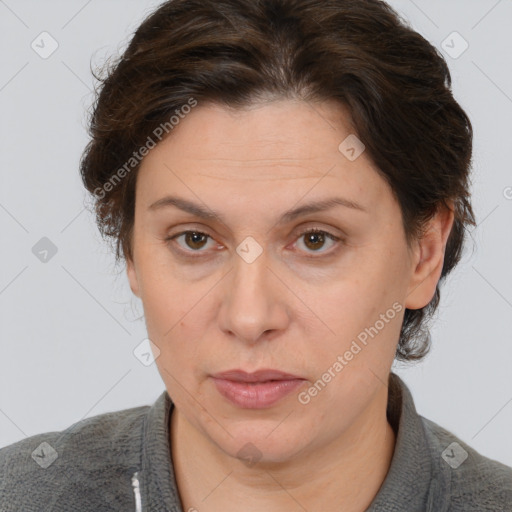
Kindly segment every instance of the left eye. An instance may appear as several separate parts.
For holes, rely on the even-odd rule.
[[[316,229],[313,229],[303,232],[299,235],[299,240],[305,237],[305,244],[309,249],[313,249],[313,252],[319,252],[317,249],[320,247],[324,246],[327,239],[331,241],[333,245],[337,245],[334,243],[340,241],[340,238],[335,236],[328,232],[321,230]],[[321,251],[322,253],[327,251]]]

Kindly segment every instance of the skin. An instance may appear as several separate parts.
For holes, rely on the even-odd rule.
[[[200,104],[143,159],[137,180],[133,249],[134,259],[126,263],[131,290],[142,300],[149,337],[161,353],[155,361],[175,406],[171,419],[170,443],[177,481],[184,511],[363,511],[369,506],[386,476],[394,450],[395,435],[386,418],[387,379],[391,369],[405,308],[421,308],[431,300],[441,273],[446,242],[453,222],[453,211],[442,208],[430,222],[423,237],[408,248],[401,221],[401,211],[389,188],[365,152],[352,162],[337,147],[353,130],[347,111],[338,104],[280,100],[237,111],[215,104]],[[250,372],[263,368],[279,369],[307,379],[303,386],[269,408],[256,410],[238,408],[219,394],[210,377],[213,373],[237,368]],[[306,406],[298,401],[298,393],[311,387],[350,347],[357,335],[375,323],[397,301],[403,308]],[[312,213],[282,225],[276,223],[282,213],[305,203],[335,196],[346,198],[363,206],[365,211],[339,206],[327,211]],[[222,214],[223,222],[202,219],[172,206],[153,211],[148,209],[151,204],[169,194],[193,201]],[[250,264],[235,250],[250,235],[264,251]],[[341,238],[339,242],[326,239],[311,243],[303,232],[315,227]],[[258,449],[257,463],[251,466],[236,453],[248,442]],[[191,239],[184,235],[167,242],[164,238],[188,230],[208,234],[206,238]]]

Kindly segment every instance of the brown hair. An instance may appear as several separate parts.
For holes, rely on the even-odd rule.
[[[268,98],[292,98],[307,101],[336,100],[348,107],[357,135],[364,143],[368,154],[391,187],[401,208],[404,229],[408,242],[421,236],[423,228],[439,207],[453,201],[455,220],[448,240],[441,277],[431,302],[420,310],[406,310],[396,354],[398,360],[419,360],[429,351],[430,336],[426,325],[439,304],[439,284],[461,259],[466,225],[475,225],[469,194],[472,144],[472,128],[469,118],[452,96],[450,75],[446,62],[436,49],[419,34],[407,26],[390,6],[379,0],[170,0],[161,5],[139,26],[123,55],[106,65],[106,77],[94,76],[100,81],[89,123],[90,141],[84,151],[80,164],[81,175],[86,188],[93,196],[97,224],[102,235],[116,241],[116,260],[131,259],[137,170],[140,162],[133,156],[163,124],[171,134],[169,119],[192,101],[211,101],[235,108],[243,108]],[[125,166],[130,161],[133,171]]]

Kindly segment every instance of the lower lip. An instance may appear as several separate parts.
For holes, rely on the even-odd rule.
[[[303,384],[304,379],[295,379],[263,382],[254,384],[223,379],[213,378],[216,386],[221,395],[222,395],[238,407],[249,409],[260,409],[268,407],[274,404],[286,396],[294,391]]]

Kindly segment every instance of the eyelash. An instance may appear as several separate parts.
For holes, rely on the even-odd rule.
[[[323,234],[328,238],[335,242],[342,242],[341,238],[336,236],[329,232],[318,228],[310,228],[305,230],[298,234],[297,239],[299,239],[307,234],[316,233]],[[201,231],[195,230],[187,230],[175,234],[168,237],[163,240],[169,247],[173,241],[177,238],[181,236],[189,233],[193,233],[206,236],[211,239],[214,239],[209,235]],[[193,255],[191,254],[196,253],[207,252],[203,250],[197,251],[190,250],[190,251],[183,250],[185,249],[178,248],[178,251],[190,258],[200,258],[204,256],[200,255]],[[306,256],[312,258],[320,258],[318,257],[333,255],[336,249],[324,253],[324,252],[319,253],[321,256]]]

